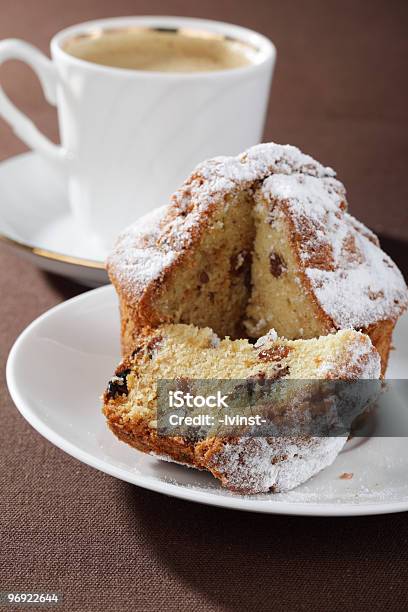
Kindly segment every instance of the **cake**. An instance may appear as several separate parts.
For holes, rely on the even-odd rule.
[[[103,409],[110,428],[117,437],[137,449],[179,463],[211,472],[227,488],[244,494],[290,490],[333,462],[347,440],[348,430],[339,435],[253,435],[253,430],[226,434],[215,428],[204,436],[163,433],[158,424],[158,382],[168,380],[192,389],[199,379],[242,381],[242,389],[267,382],[273,386],[284,381],[376,380],[385,374],[395,322],[408,305],[408,291],[397,265],[381,250],[377,236],[348,213],[344,186],[335,177],[335,172],[294,147],[270,143],[254,147],[236,157],[220,157],[201,163],[172,198],[170,204],[142,218],[122,233],[107,263],[108,274],[117,291],[120,305],[122,350],[124,357],[105,393]],[[301,420],[302,396],[284,397],[292,415]]]
[[[170,323],[182,323],[211,328],[221,338],[259,338],[271,328],[289,339],[309,339],[350,327],[368,334],[381,357],[383,375],[386,369],[394,325],[408,304],[408,293],[403,277],[394,263],[381,249],[376,236],[348,213],[344,187],[335,177],[334,172],[292,146],[269,143],[256,146],[237,157],[219,157],[200,164],[172,199],[170,204],[141,219],[122,233],[106,265],[120,300],[122,346],[124,355],[131,352],[143,329]]]
[[[197,439],[186,436],[162,436],[158,430],[158,400],[157,381],[167,379],[178,381],[184,388],[198,379],[229,379],[249,381],[268,381],[275,385],[277,381],[298,380],[340,380],[379,379],[381,367],[379,355],[367,335],[353,330],[343,330],[319,338],[306,340],[293,340],[279,339],[273,331],[262,337],[253,345],[246,339],[232,340],[228,338],[219,339],[211,329],[182,324],[165,324],[139,335],[131,353],[119,365],[105,392],[103,410],[110,428],[117,437],[138,450],[186,465],[211,472],[224,486],[233,491],[246,494],[286,491],[300,484],[333,462],[347,440],[347,434],[328,436],[317,435],[257,437],[242,435],[233,437],[212,435]],[[295,410],[301,410],[295,402]]]

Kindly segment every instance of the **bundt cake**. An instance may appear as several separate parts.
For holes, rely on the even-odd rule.
[[[235,340],[219,339],[211,329],[182,324],[165,324],[153,330],[144,330],[133,345],[133,350],[118,367],[104,394],[104,411],[110,428],[118,438],[139,450],[190,466],[209,471],[226,487],[237,492],[248,494],[272,491],[286,491],[300,484],[333,462],[347,440],[347,434],[328,436],[283,436],[261,437],[239,436],[228,437],[210,436],[199,439],[189,437],[160,435],[157,428],[158,379],[179,380],[184,387],[198,379],[233,379],[249,381],[306,380],[338,380],[378,379],[380,375],[380,357],[367,335],[351,330],[345,330],[315,339],[305,340],[292,340],[278,339],[276,333],[270,332],[253,345],[246,339]],[[301,409],[294,403],[296,411]]]
[[[381,355],[383,374],[386,368],[394,324],[408,304],[407,287],[396,265],[381,249],[376,236],[348,213],[343,185],[334,178],[335,173],[293,147],[270,143],[256,146],[237,157],[220,157],[205,162],[197,168],[167,206],[138,221],[120,236],[107,265],[109,275],[119,295],[122,324],[122,345],[124,354],[132,351],[143,327],[153,328],[165,323],[183,323],[212,328],[219,336],[259,338],[272,327],[288,339],[313,338],[347,328],[352,328],[366,332]]]

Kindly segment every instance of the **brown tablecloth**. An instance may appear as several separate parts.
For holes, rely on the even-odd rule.
[[[361,518],[298,518],[257,515],[206,507],[161,496],[124,483],[85,466],[48,443],[19,416],[8,395],[2,367],[0,393],[1,408],[0,499],[1,542],[0,549],[0,589],[59,590],[65,597],[63,608],[70,611],[245,610],[406,610],[408,606],[408,519],[406,514]],[[23,37],[46,51],[50,36],[62,27],[91,18],[139,13],[176,14],[216,18],[255,28],[273,38],[279,50],[265,139],[294,143],[336,169],[348,188],[352,211],[374,229],[388,236],[384,244],[407,270],[407,137],[407,1],[310,0],[234,2],[230,0],[177,1],[107,0],[2,0],[0,4],[0,37]],[[58,302],[84,290],[70,281],[47,276],[2,247],[0,251],[0,348],[2,365],[18,333],[35,317]],[[27,68],[12,62],[0,70],[8,92],[50,136],[58,137],[54,111],[43,101],[38,84]],[[0,120],[0,160],[25,149]]]

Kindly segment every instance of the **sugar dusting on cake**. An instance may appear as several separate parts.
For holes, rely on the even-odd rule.
[[[325,167],[308,155],[303,154],[297,147],[272,143],[265,143],[253,147],[236,157],[219,157],[208,160],[199,165],[180,189],[173,195],[173,201],[179,206],[190,210],[192,204],[201,208],[211,205],[215,200],[223,196],[240,190],[252,188],[255,182],[261,181],[275,173],[289,175],[295,172],[317,177],[334,177],[335,173],[333,169]]]
[[[241,438],[231,443],[224,444],[219,452],[213,456],[209,467],[217,471],[225,485],[232,490],[247,493],[259,493],[272,491],[276,493],[290,491],[333,463],[347,441],[348,436],[332,436],[248,438]],[[344,343],[346,349],[342,357],[333,353],[332,358],[316,371],[316,377],[327,378],[332,374],[337,378],[352,379],[378,379],[381,372],[380,358],[367,336],[352,331],[348,342]],[[274,334],[268,340],[268,335],[260,339],[262,344],[275,341]],[[345,335],[350,334],[350,330],[342,330],[339,334]]]
[[[347,441],[347,437],[313,437],[306,440],[299,439],[271,438],[243,438],[233,444],[225,444],[220,453],[213,457],[214,465],[230,488],[242,492],[284,492],[295,488],[326,467],[332,464]]]
[[[370,321],[397,316],[407,303],[406,285],[393,262],[379,248],[375,235],[346,213],[344,186],[334,179],[335,173],[289,145],[266,144],[255,147],[235,158],[223,157],[210,160],[200,165],[173,198],[172,204],[142,218],[120,236],[114,252],[109,259],[109,267],[121,289],[131,299],[137,299],[150,284],[160,279],[190,247],[194,231],[201,224],[203,212],[240,190],[255,190],[263,180],[263,196],[286,201],[294,225],[302,239],[301,259],[307,276],[318,300],[338,327],[363,327]],[[229,485],[241,489],[245,486],[255,491],[285,491],[290,490],[333,462],[347,439],[334,437],[303,440],[268,438],[241,439],[238,444],[226,444],[218,456],[217,470],[224,473]],[[349,353],[348,368],[355,368],[360,377],[379,377],[380,367],[378,354],[362,343]],[[330,373],[330,368],[320,372],[322,378]],[[273,334],[266,341],[274,341]],[[320,257],[324,253],[330,257]]]
[[[114,270],[117,282],[121,285],[126,293],[141,292],[152,281],[160,278],[166,268],[174,262],[177,254],[171,249],[165,250],[156,246],[161,234],[161,223],[168,211],[168,206],[164,206],[151,212],[126,229],[119,237],[116,243],[115,248],[108,258],[108,267]]]
[[[408,292],[402,275],[389,256],[380,249],[375,234],[346,212],[345,193],[342,184],[331,178],[319,178],[297,174],[289,176],[274,175],[265,180],[262,187],[262,196],[272,202],[272,216],[289,214],[296,234],[296,242],[301,262],[315,296],[327,315],[331,318],[337,328],[362,328],[371,323],[385,319],[397,318],[407,305]]]
[[[271,342],[274,342],[278,340],[278,335],[275,329],[271,328],[268,332],[268,333],[263,336],[260,337],[254,344],[255,348],[259,348]]]
[[[384,319],[396,319],[408,305],[408,293],[403,277],[391,259],[379,248],[377,236],[346,212],[345,190],[332,169],[322,165],[293,146],[270,143],[255,146],[237,157],[218,157],[200,164],[180,189],[172,196],[172,203],[140,219],[121,234],[113,252],[108,259],[109,274],[129,303],[136,303],[152,283],[160,282],[166,274],[191,249],[195,233],[202,223],[204,213],[221,201],[242,190],[254,190],[260,183],[263,197],[285,201],[296,232],[305,275],[318,302],[337,328],[361,328]]]
[[[293,146],[269,143],[255,146],[236,157],[219,157],[208,160],[199,165],[183,185],[172,197],[172,203],[144,216],[122,232],[107,262],[108,271],[114,283],[120,286],[122,291],[130,302],[137,300],[150,283],[161,280],[166,270],[190,247],[194,230],[200,226],[203,212],[226,196],[243,190],[252,188],[254,184],[277,172],[285,174],[296,172],[321,177],[331,177],[336,175],[331,168],[325,167]]]
[[[347,441],[347,436],[334,436],[273,437],[244,437],[222,445],[221,450],[213,455],[209,467],[217,472],[226,486],[233,490],[246,493],[275,492],[289,491],[306,481],[312,476],[333,463]],[[378,353],[367,336],[353,330],[344,330],[337,333],[344,340],[339,344],[341,352],[334,351],[321,367],[317,368],[315,376],[322,379],[333,377],[347,379],[379,379],[381,371],[381,363]],[[268,334],[258,340],[256,347],[279,344],[275,331],[271,330]]]

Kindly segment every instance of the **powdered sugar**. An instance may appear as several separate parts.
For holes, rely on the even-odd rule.
[[[191,209],[192,204],[201,208],[209,206],[217,199],[223,196],[237,191],[251,188],[255,182],[262,181],[268,176],[275,173],[285,174],[302,173],[318,177],[332,177],[336,174],[331,168],[323,166],[311,157],[302,153],[298,148],[290,145],[281,145],[273,143],[265,143],[253,147],[236,157],[217,157],[200,164],[178,192],[174,193],[173,200],[179,207]]]
[[[334,172],[289,145],[266,144],[255,147],[235,158],[222,157],[207,161],[200,165],[173,198],[173,203],[141,219],[122,234],[109,261],[109,270],[115,283],[130,302],[137,301],[150,285],[162,279],[166,271],[191,247],[194,230],[201,225],[204,212],[238,191],[257,189],[261,181],[263,197],[285,202],[299,237],[300,260],[318,302],[338,327],[361,327],[384,318],[397,317],[407,303],[407,291],[401,275],[391,260],[378,248],[376,237],[365,227],[345,212],[345,193],[343,185],[334,179]],[[334,437],[303,440],[268,438],[241,439],[237,444],[226,444],[214,460],[217,470],[223,474],[229,486],[242,489],[243,484],[253,491],[290,490],[333,462],[347,439]],[[379,358],[367,339],[350,350],[347,368],[357,368],[359,377],[376,378],[380,373]],[[271,334],[257,342],[275,341],[276,337]],[[330,373],[328,368],[318,373],[323,377]]]
[[[167,270],[190,246],[195,228],[199,227],[204,211],[228,195],[247,189],[251,189],[255,183],[275,172],[286,174],[294,172],[304,172],[312,176],[331,177],[335,175],[334,170],[325,167],[293,146],[270,143],[255,146],[237,157],[216,157],[200,164],[180,189],[172,196],[172,204],[163,207],[143,217],[124,231],[119,237],[114,250],[108,258],[107,267],[112,281],[130,303],[136,303],[150,284],[159,281]]]
[[[361,263],[356,262],[354,267],[345,267],[339,259],[336,260],[336,269],[332,271],[313,269],[308,269],[306,273],[311,282],[317,298],[322,306],[338,327],[350,327],[361,328],[374,321],[379,321],[390,318],[397,318],[407,303],[407,292],[404,280],[401,274],[390,258],[363,235],[355,234],[356,246],[363,255]]]
[[[275,329],[274,330],[273,328],[269,330],[267,334],[259,338],[258,339],[255,344],[255,348],[258,348],[268,343],[273,342],[278,340],[278,335]]]
[[[389,257],[379,249],[377,237],[361,223],[346,213],[345,191],[343,185],[334,178],[334,172],[302,153],[295,147],[271,143],[256,146],[237,157],[221,157],[206,161],[198,167],[173,198],[173,203],[142,218],[123,233],[108,261],[108,269],[114,283],[129,303],[137,303],[143,293],[153,283],[160,282],[164,275],[192,245],[194,231],[202,222],[204,211],[232,193],[245,189],[251,189],[262,181],[261,193],[263,198],[283,201],[287,204],[298,239],[299,256],[304,268],[304,273],[318,302],[337,328],[353,327],[362,328],[384,319],[396,319],[408,304],[408,294],[402,275]]]
[[[408,302],[408,293],[403,277],[391,259],[379,248],[376,236],[361,223],[345,212],[344,189],[337,180],[295,174],[291,176],[275,175],[267,179],[262,186],[262,196],[272,201],[273,205],[278,201],[284,202],[286,213],[290,215],[297,237],[298,254],[304,266],[304,272],[320,305],[338,328],[362,328],[376,321],[397,318]]]
[[[279,492],[289,491],[307,480],[332,463],[347,441],[347,436],[334,436],[328,437],[317,436],[287,437],[244,437],[224,444],[220,450],[212,456],[209,467],[219,474],[224,485],[233,490],[246,493]],[[325,368],[318,366],[313,377],[324,379],[332,373],[345,380],[358,379],[372,379],[378,381],[381,371],[380,357],[367,336],[353,330],[342,330],[337,333],[338,343],[337,349],[326,357]],[[271,331],[256,342],[255,349],[266,345],[279,346],[275,330]],[[361,404],[366,405],[373,388],[362,388],[361,392],[368,391],[368,396]],[[351,401],[355,401],[356,388],[351,388]],[[296,341],[288,344],[295,347]],[[325,342],[324,336],[320,341]]]
[[[214,456],[213,461],[216,468],[230,488],[242,491],[262,493],[271,491],[280,492],[288,491],[301,484],[326,467],[331,465],[347,441],[347,437],[313,437],[306,440],[297,440],[281,438],[242,438],[234,444],[225,444],[220,453]]]
[[[131,296],[142,292],[149,283],[160,278],[165,269],[173,263],[177,254],[174,250],[159,248],[157,243],[161,235],[161,223],[169,210],[166,206],[153,211],[125,230],[119,237],[114,250],[108,258],[108,269],[114,270],[116,283],[120,285],[123,291]]]
[[[312,436],[295,438],[276,437],[264,438],[241,438],[231,443],[224,444],[221,450],[213,456],[210,466],[220,474],[223,482],[227,487],[240,492],[253,493],[288,491],[303,483],[326,467],[332,464],[347,441],[347,436],[324,437]],[[316,370],[315,376],[322,379],[333,373],[340,378],[378,379],[381,372],[381,365],[379,355],[372,346],[368,337],[363,334],[342,330],[337,335],[345,337],[340,347],[347,352],[341,356],[333,352],[331,362],[329,356],[325,364]],[[272,332],[259,339],[255,346],[276,342],[276,332]],[[352,394],[353,399],[356,391],[353,387]]]

